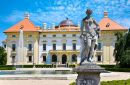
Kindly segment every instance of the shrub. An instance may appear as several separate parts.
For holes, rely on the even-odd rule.
[[[69,64],[69,68],[75,68],[75,64]]]
[[[0,65],[5,65],[7,61],[7,53],[5,53],[5,49],[4,48],[0,46]]]

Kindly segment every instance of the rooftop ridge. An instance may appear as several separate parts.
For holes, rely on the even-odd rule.
[[[111,20],[124,28],[125,28],[125,27],[121,25],[113,20],[107,17],[105,17]],[[126,29],[127,29],[128,28],[126,28]]]

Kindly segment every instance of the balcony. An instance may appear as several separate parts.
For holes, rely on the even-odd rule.
[[[79,53],[79,50],[50,50],[50,53],[54,54],[57,53]]]
[[[27,52],[28,54],[32,54],[33,52],[33,50],[28,50]]]
[[[12,50],[11,53],[12,54],[16,54],[16,50]]]

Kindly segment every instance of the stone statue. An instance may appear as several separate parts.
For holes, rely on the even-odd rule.
[[[96,64],[97,63],[93,60],[94,54],[94,50],[96,50],[98,45],[97,41],[100,36],[100,27],[97,23],[94,18],[90,17],[91,13],[92,15],[92,11],[91,9],[87,9],[86,13],[87,15],[86,17],[82,19],[81,30],[80,41],[82,46],[81,59],[80,65],[75,68],[72,69],[74,70],[72,71],[77,72],[78,75],[76,81],[76,85],[100,85],[100,73],[106,71],[104,70],[106,69],[102,68]],[[85,25],[86,35],[86,39],[85,36],[83,34],[83,28]],[[96,25],[96,28],[94,28],[93,23]]]
[[[87,9],[86,14],[88,15],[86,17],[82,19],[81,28],[81,30],[80,41],[82,45],[81,60],[80,65],[83,61],[84,63],[84,60],[87,60],[87,62],[93,62],[94,60],[93,61],[94,53],[94,49],[95,51],[98,45],[97,41],[100,36],[100,27],[94,18],[90,17],[90,16],[92,13],[92,9]],[[85,36],[83,34],[83,28],[85,25],[86,35],[86,39],[85,41]],[[94,28],[93,23],[96,25],[96,28]]]

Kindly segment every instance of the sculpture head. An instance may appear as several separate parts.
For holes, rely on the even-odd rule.
[[[92,9],[87,9],[86,13],[87,15],[91,15],[93,13]]]

